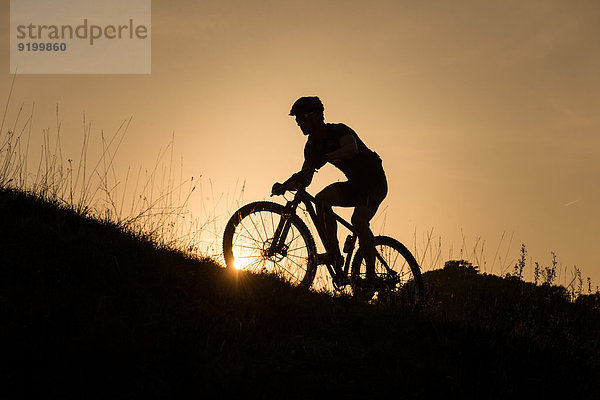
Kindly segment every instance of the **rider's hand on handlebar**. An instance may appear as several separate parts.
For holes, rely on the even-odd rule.
[[[283,195],[286,191],[285,185],[282,184],[278,182],[277,182],[273,184],[272,189],[271,195]]]

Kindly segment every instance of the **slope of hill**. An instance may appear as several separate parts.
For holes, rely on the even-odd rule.
[[[272,277],[241,274],[234,277],[210,259],[193,259],[173,250],[157,248],[150,240],[108,224],[81,217],[68,210],[16,192],[0,191],[0,298],[1,366],[0,398],[41,397],[103,397],[176,396],[185,394],[256,397],[314,398],[327,395],[352,398],[394,394],[400,398],[424,398],[459,395],[470,398],[527,397],[588,395],[599,389],[599,314],[597,297],[590,296],[577,303],[569,302],[558,289],[534,287],[525,283],[482,275],[459,264],[425,274],[428,292],[420,307],[402,304],[370,305],[290,287]]]

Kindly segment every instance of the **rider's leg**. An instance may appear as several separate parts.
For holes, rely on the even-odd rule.
[[[341,255],[337,233],[337,222],[333,214],[332,206],[348,206],[345,197],[345,187],[346,182],[338,182],[330,185],[325,188],[315,196],[316,202],[317,219],[321,229],[326,239],[324,245],[328,254],[336,256],[340,259]]]
[[[366,197],[359,199],[355,208],[352,218],[352,223],[356,230],[359,240],[359,247],[365,259],[367,279],[372,279],[376,278],[375,271],[375,263],[376,253],[374,236],[370,228],[370,221],[376,213],[379,206],[387,194],[387,181],[382,171],[381,174],[373,176],[372,181],[367,184],[361,184],[363,188],[368,186]]]
[[[365,205],[357,205],[352,216],[352,224],[356,229],[359,240],[359,246],[364,258],[366,266],[366,274],[367,279],[373,279],[376,277],[375,272],[375,265],[376,251],[375,247],[374,236],[370,228],[370,221],[375,214],[376,209]]]

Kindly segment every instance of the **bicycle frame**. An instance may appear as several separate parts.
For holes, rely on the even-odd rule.
[[[273,241],[268,250],[268,255],[273,255],[285,247],[285,240],[291,224],[291,217],[296,214],[296,209],[300,203],[304,204],[317,230],[318,235],[323,245],[327,239],[320,223],[313,204],[316,204],[316,200],[313,196],[306,192],[305,188],[301,187],[297,191],[293,199],[288,201],[285,207],[285,215],[279,222],[274,235]],[[317,265],[325,265],[333,278],[339,273],[343,273],[345,277],[349,274],[350,264],[356,243],[357,238],[357,234],[352,224],[348,222],[332,211],[335,220],[348,229],[352,234],[349,247],[343,250],[347,253],[342,271],[335,271],[330,262],[320,262],[317,259]],[[388,272],[393,272],[377,251],[376,256]]]

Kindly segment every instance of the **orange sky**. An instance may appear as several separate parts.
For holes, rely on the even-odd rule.
[[[486,271],[498,272],[509,260],[493,261],[498,246],[504,259],[510,236],[514,236],[507,257],[516,260],[520,244],[525,242],[532,258],[548,266],[553,250],[563,266],[579,266],[600,285],[600,212],[598,206],[600,199],[600,51],[598,47],[600,4],[596,1],[282,1],[152,0],[152,75],[17,75],[8,121],[22,102],[28,110],[35,101],[34,133],[54,125],[54,106],[59,103],[63,122],[63,153],[78,157],[81,141],[81,116],[84,111],[96,130],[114,131],[123,120],[133,116],[132,124],[118,155],[119,167],[153,165],[159,148],[166,145],[175,131],[175,151],[183,156],[186,175],[202,176],[204,199],[197,199],[191,209],[199,215],[201,202],[215,202],[206,189],[210,178],[216,196],[236,197],[236,182],[246,179],[245,201],[266,198],[273,182],[284,179],[301,166],[304,138],[288,112],[296,97],[318,94],[324,102],[326,121],[347,123],[383,159],[391,190],[381,209],[385,214],[385,232],[401,240],[414,250],[414,233],[420,250],[426,231],[442,239],[442,259],[459,258],[461,246],[470,260],[477,238],[485,242]],[[9,1],[2,0],[1,55],[0,95],[7,97],[12,77],[8,72]],[[342,176],[327,165],[310,188],[314,192]],[[216,215],[224,225],[229,210],[221,201]],[[384,220],[382,212],[374,224],[377,232]]]

